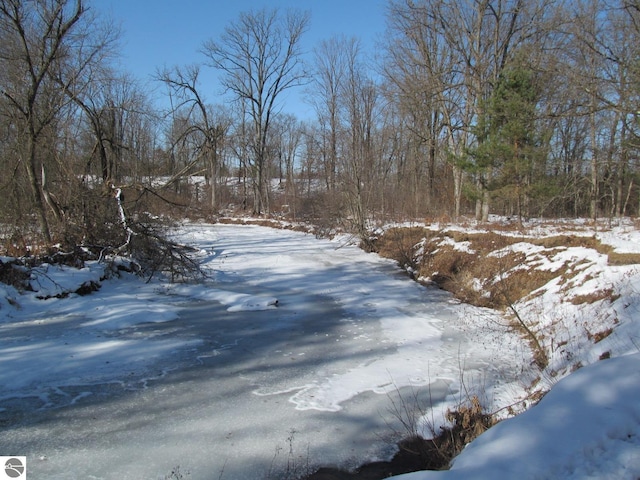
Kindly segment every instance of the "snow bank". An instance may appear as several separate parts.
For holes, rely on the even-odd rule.
[[[441,472],[419,472],[393,477],[404,480],[494,480],[498,478],[516,478],[520,480],[565,479],[638,479],[640,475],[640,354],[636,354],[603,361],[578,371],[559,382],[536,406],[516,417],[503,421],[473,441],[454,461],[450,470]]]
[[[104,265],[97,262],[87,262],[85,267],[81,268],[75,268],[63,265],[56,265],[44,264],[32,269],[29,284],[38,297],[51,297],[68,294],[75,291],[82,286],[100,282],[101,276],[104,275]]]

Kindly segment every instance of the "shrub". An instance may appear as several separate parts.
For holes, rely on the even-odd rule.
[[[373,240],[372,245],[374,251],[382,256],[396,260],[404,268],[416,269],[418,266],[418,260],[416,256],[418,246],[424,239],[429,237],[430,232],[421,227],[407,227],[405,228],[392,228],[384,232],[384,234]]]
[[[405,430],[405,437],[398,445],[401,451],[418,458],[420,469],[433,470],[447,470],[451,461],[463,450],[466,445],[497,423],[495,416],[484,410],[479,399],[476,395],[472,395],[455,409],[448,409],[445,417],[450,426],[442,426],[437,430],[429,425],[431,438],[423,438],[418,432],[419,417],[424,417],[426,411],[415,393],[413,399],[400,398],[399,402],[392,401],[392,414],[398,419]]]
[[[22,261],[15,259],[5,259],[4,261],[0,258],[0,282],[14,287],[19,291],[21,291],[29,288],[30,273]]]

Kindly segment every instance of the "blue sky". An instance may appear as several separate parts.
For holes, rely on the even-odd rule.
[[[322,40],[338,34],[360,38],[364,48],[371,52],[384,31],[386,0],[180,0],[95,0],[94,6],[100,13],[110,16],[122,29],[122,67],[143,81],[149,81],[158,68],[204,62],[204,57],[198,51],[205,40],[219,38],[225,27],[238,18],[239,13],[264,8],[294,8],[311,11],[311,24],[304,40],[304,48],[309,51]],[[213,74],[203,70],[203,84],[201,88],[210,103],[219,103],[216,96],[219,92],[213,80]],[[286,110],[296,110],[295,106],[290,105]]]

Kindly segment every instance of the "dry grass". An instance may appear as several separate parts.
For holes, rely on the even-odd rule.
[[[594,343],[598,343],[606,338],[613,333],[613,328],[610,327],[602,331],[593,334],[587,330],[587,335],[588,339],[593,341]]]
[[[608,261],[609,265],[621,266],[626,265],[640,264],[640,253],[618,253],[613,251],[608,254]]]
[[[446,418],[450,423],[451,427],[440,427],[440,432],[435,432],[432,439],[423,439],[419,437],[411,437],[400,443],[400,449],[406,449],[420,458],[422,469],[431,470],[445,470],[449,468],[451,462],[465,447],[469,443],[497,423],[495,417],[484,410],[477,396],[472,396],[467,403],[460,406],[456,409],[447,411]]]
[[[368,480],[381,479],[416,471],[429,470],[446,470],[450,468],[450,463],[465,447],[469,443],[496,423],[495,416],[484,411],[477,396],[473,396],[464,404],[453,410],[448,410],[446,416],[452,426],[442,427],[437,431],[431,431],[432,438],[426,439],[413,430],[408,431],[406,436],[397,444],[399,450],[389,462],[376,461],[362,465],[353,472],[349,472],[337,469],[324,467],[310,475],[301,477],[300,480],[338,480],[355,479]],[[413,419],[412,411],[401,412],[410,414]],[[411,429],[415,424],[411,420]],[[400,420],[407,421],[407,417]],[[402,407],[407,406],[404,402]]]
[[[416,249],[418,244],[422,242],[424,239],[429,237],[432,232],[420,227],[408,227],[406,228],[392,228],[388,230],[380,237],[373,242],[376,253],[388,258],[392,258],[398,261],[400,265],[405,268],[410,267],[414,269],[417,267]]]
[[[465,242],[469,242],[473,245],[473,250],[481,254],[486,254],[501,249],[518,242],[522,241],[522,237],[518,237],[503,235],[494,232],[474,233],[463,232],[453,230],[455,231],[445,231],[442,235],[450,238],[458,243]]]
[[[475,293],[473,287],[473,266],[476,262],[477,256],[467,252],[456,250],[451,246],[447,245],[436,249],[426,248],[422,262],[419,267],[420,276],[429,278],[444,289],[458,294],[463,297],[473,297]]]
[[[493,301],[494,307],[503,308],[509,306],[504,302],[514,303],[528,296],[548,283],[554,278],[562,275],[564,270],[555,271],[543,270],[533,270],[524,269],[520,270],[511,270],[504,279],[502,286],[498,286],[492,290]]]
[[[448,410],[446,416],[447,420],[453,425],[449,431],[446,430],[442,433],[448,438],[444,440],[444,444],[450,446],[454,455],[461,451],[465,446],[484,432],[493,426],[496,422],[495,418],[490,414],[485,412],[477,396],[472,396],[467,404],[461,406],[455,410]]]
[[[553,271],[535,268],[536,260],[528,259],[523,253],[504,251],[506,247],[521,242],[527,242],[546,249],[539,254],[550,258],[562,249],[573,247],[589,248],[612,257],[611,248],[592,237],[576,235],[560,235],[542,238],[526,238],[519,236],[501,234],[496,232],[472,233],[455,231],[435,232],[419,227],[391,229],[375,241],[376,251],[383,256],[397,260],[404,267],[411,266],[419,277],[428,278],[442,288],[452,293],[461,301],[477,306],[504,309],[530,295],[555,278],[561,277],[564,283],[569,282],[574,270],[567,264]],[[612,292],[603,290],[587,295],[573,298],[572,303],[591,303],[604,298],[616,299]],[[456,248],[450,241],[460,244],[466,241],[467,249]],[[625,261],[633,261],[633,257],[619,257]],[[500,256],[492,254],[502,249]],[[418,245],[421,249],[419,257],[417,251]]]
[[[469,251],[457,249],[451,245],[439,246],[437,241],[425,242],[422,260],[417,267],[419,275],[430,279],[444,289],[451,292],[463,302],[478,306],[502,309],[523,298],[544,285],[554,278],[563,274],[565,270],[552,271],[521,268],[527,260],[524,254],[519,252],[509,252],[499,256],[489,254],[521,240],[490,233],[486,235],[452,235],[455,242],[471,242]],[[408,253],[403,253],[402,259],[406,259]],[[403,265],[408,262],[403,260]]]
[[[452,459],[456,457],[464,448],[470,442],[497,423],[496,416],[484,410],[478,396],[469,394],[461,403],[454,408],[446,411],[445,417],[449,425],[436,428],[434,424],[428,424],[428,438],[422,437],[421,419],[427,418],[427,413],[433,406],[428,399],[419,398],[417,391],[411,396],[398,395],[397,399],[390,397],[390,411],[402,427],[400,433],[405,438],[398,445],[400,449],[400,453],[405,452],[417,459],[420,469],[435,470],[448,469]]]
[[[609,289],[599,290],[594,291],[588,294],[582,295],[578,295],[571,298],[571,303],[575,305],[588,304],[592,304],[598,301],[604,300],[608,300],[611,302],[615,301],[621,295],[617,294],[614,294],[612,289],[610,287]]]
[[[530,238],[526,240],[530,243],[550,249],[562,247],[564,248],[577,247],[581,247],[593,249],[601,253],[605,254],[612,250],[610,246],[602,244],[600,241],[593,237],[576,235],[559,235],[555,236],[538,238]]]
[[[553,269],[539,268],[550,262],[557,262],[558,254],[569,248],[586,248],[603,255],[608,255],[609,263],[620,264],[640,263],[640,254],[619,254],[614,252],[611,246],[605,245],[593,236],[568,234],[537,238],[526,237],[517,232],[510,231],[505,234],[498,231],[471,233],[455,231],[432,231],[421,228],[395,229],[375,242],[381,255],[397,259],[403,266],[411,265],[416,276],[429,280],[451,293],[461,301],[472,305],[497,309],[509,314],[514,328],[522,331],[523,338],[528,338],[535,356],[534,361],[541,369],[547,365],[547,355],[538,337],[534,318],[520,318],[517,303],[542,293],[545,285],[555,279],[567,298],[573,305],[592,304],[601,301],[613,302],[620,296],[611,288],[602,288],[583,295],[571,296],[571,289],[591,279],[584,270],[589,264],[582,260],[567,260],[562,264],[556,264]],[[517,243],[527,243],[540,247],[530,256],[517,249],[511,250],[507,247]],[[596,344],[611,334],[610,328],[594,334],[588,333],[589,338]]]

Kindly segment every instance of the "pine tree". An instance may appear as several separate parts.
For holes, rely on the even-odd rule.
[[[473,161],[470,165],[470,170],[482,179],[481,188],[487,190],[494,199],[504,204],[506,213],[517,215],[520,220],[529,212],[527,206],[533,190],[533,172],[543,152],[537,125],[537,111],[536,106],[539,95],[533,71],[523,67],[516,66],[503,70],[491,95],[484,103],[481,115],[474,129],[478,145],[469,153]]]

